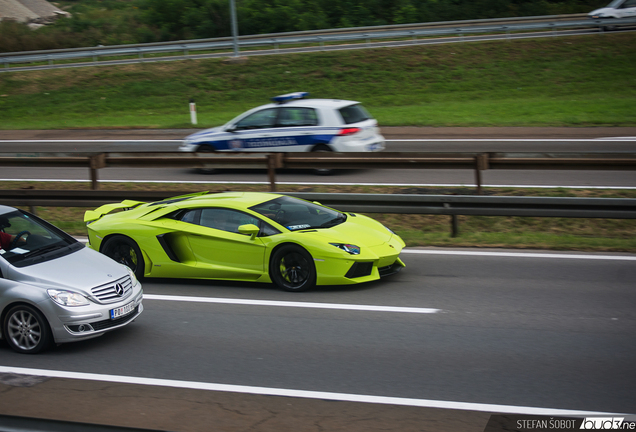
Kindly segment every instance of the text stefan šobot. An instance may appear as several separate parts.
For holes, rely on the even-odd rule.
[[[528,430],[619,430],[636,430],[636,421],[625,421],[625,417],[590,417],[583,419],[557,419],[553,418],[547,419],[516,419],[516,428],[523,431]]]

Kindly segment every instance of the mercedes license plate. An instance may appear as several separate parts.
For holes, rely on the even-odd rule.
[[[115,319],[126,315],[130,313],[135,309],[135,305],[132,301],[131,303],[125,305],[121,307],[110,310],[110,317],[111,319]]]

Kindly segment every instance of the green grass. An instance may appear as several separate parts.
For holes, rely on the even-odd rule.
[[[636,126],[636,50],[636,34],[617,33],[501,42],[490,42],[252,57],[245,63],[229,63],[219,59],[193,60],[24,72],[0,72],[0,129],[131,128],[190,128],[188,102],[193,97],[197,103],[199,127],[210,127],[224,123],[247,109],[267,102],[271,96],[291,91],[306,90],[316,97],[360,100],[384,126]]]

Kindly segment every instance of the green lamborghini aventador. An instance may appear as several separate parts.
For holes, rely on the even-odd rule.
[[[353,284],[375,280],[397,272],[405,266],[398,256],[405,245],[401,238],[380,223],[363,215],[341,212],[315,203],[279,194],[243,192],[211,193],[203,192],[149,203],[128,200],[115,204],[108,204],[85,213],[90,247],[130,267],[138,277],[192,278],[265,282],[272,282],[289,291],[304,291],[316,285],[334,285]]]

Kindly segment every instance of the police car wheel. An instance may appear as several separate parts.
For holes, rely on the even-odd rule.
[[[312,150],[314,152],[332,152],[331,148],[326,145],[317,145],[319,146],[315,146]],[[332,175],[335,171],[336,170],[330,169],[315,169],[314,172],[317,175]]]
[[[614,25],[610,25],[606,26],[602,26],[602,30],[605,31],[613,31],[617,29],[618,28]],[[607,17],[610,18],[614,18],[612,17]]]
[[[207,145],[202,145],[204,146],[200,146],[197,150],[197,153],[213,153],[214,149],[212,147]],[[197,172],[201,174],[213,174],[217,172],[219,170],[212,168],[199,168],[198,167]]]

